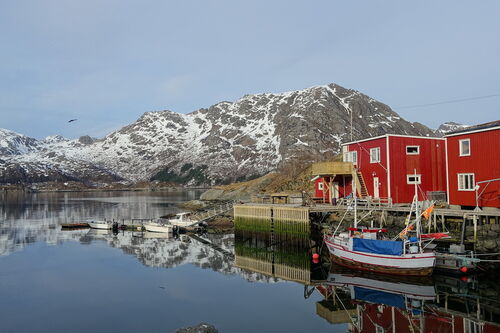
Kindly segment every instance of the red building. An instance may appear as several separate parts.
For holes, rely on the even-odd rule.
[[[475,126],[462,130],[450,133],[445,136],[446,140],[447,158],[447,175],[448,182],[447,186],[448,198],[448,203],[452,205],[488,207],[500,207],[500,121],[496,121]]]
[[[331,163],[330,170],[325,163],[317,163],[313,168],[313,175],[319,176],[316,180],[316,197],[323,198],[325,202],[331,202],[331,198],[337,198],[349,195],[352,191],[352,180],[356,180],[358,197],[370,196],[374,198],[388,199],[395,203],[411,203],[415,192],[413,184],[418,183],[421,192],[418,197],[423,200],[423,195],[438,194],[444,195],[446,191],[446,172],[445,139],[388,134],[381,136],[347,143],[342,146],[344,162]]]

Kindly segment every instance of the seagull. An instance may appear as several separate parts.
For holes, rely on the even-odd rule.
[[[76,121],[78,119],[72,119],[68,121],[68,123]]]

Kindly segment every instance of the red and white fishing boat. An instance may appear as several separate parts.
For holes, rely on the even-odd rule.
[[[328,248],[331,255],[332,261],[340,265],[359,270],[391,274],[420,276],[432,274],[436,260],[434,251],[426,251],[426,247],[432,240],[422,240],[421,233],[420,215],[418,211],[418,197],[417,190],[415,190],[415,219],[412,223],[408,218],[406,228],[400,233],[398,239],[388,239],[382,235],[388,230],[375,228],[358,227],[356,207],[356,198],[354,194],[354,227],[348,228],[347,232],[337,233],[341,222],[333,234],[324,236],[324,241]],[[352,193],[356,193],[354,184]]]

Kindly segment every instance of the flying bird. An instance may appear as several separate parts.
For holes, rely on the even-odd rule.
[[[78,119],[72,119],[68,121],[68,123],[76,121]]]

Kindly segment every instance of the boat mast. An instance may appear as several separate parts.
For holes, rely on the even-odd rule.
[[[414,197],[415,203],[416,227],[417,238],[420,242],[420,226],[421,228],[420,221],[420,216],[418,202],[418,191],[417,178],[416,169],[414,169],[414,183],[415,193]]]
[[[354,202],[354,228],[357,228],[357,206],[356,189],[356,181],[353,176],[352,186],[352,190]],[[357,172],[355,169],[355,173],[357,174]]]

